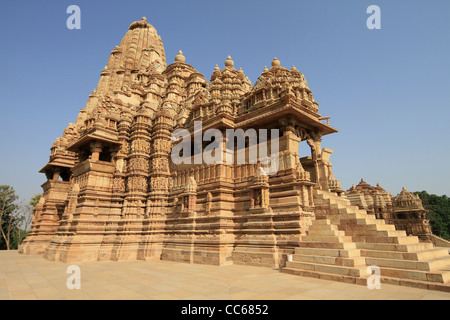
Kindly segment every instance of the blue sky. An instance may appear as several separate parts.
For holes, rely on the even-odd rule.
[[[450,195],[449,145],[450,89],[450,0],[386,1],[381,0],[309,1],[148,1],[88,1],[82,0],[6,1],[1,3],[0,20],[1,49],[0,58],[0,184],[12,184],[23,201],[41,191],[40,185],[45,181],[45,176],[37,172],[47,163],[53,141],[62,134],[69,122],[75,122],[79,110],[85,107],[88,96],[97,85],[101,71],[106,64],[112,49],[119,44],[129,25],[143,16],[156,28],[164,43],[168,62],[172,62],[179,49],[183,51],[187,61],[209,80],[216,64],[222,67],[227,55],[231,55],[237,68],[241,67],[253,83],[276,56],[285,68],[294,65],[305,75],[323,116],[331,116],[331,122],[340,132],[323,138],[322,146],[335,150],[331,158],[335,175],[346,190],[362,178],[371,184],[379,183],[395,196],[404,185],[410,191],[426,190],[431,193]],[[81,30],[68,30],[66,8],[73,3],[81,8]],[[374,4],[381,8],[381,30],[368,30],[366,8]]]

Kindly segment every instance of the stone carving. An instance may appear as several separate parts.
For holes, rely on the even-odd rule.
[[[163,177],[156,177],[151,180],[151,189],[155,191],[167,191],[168,189],[168,179]]]
[[[206,199],[206,212],[209,213],[211,212],[213,198],[211,192],[208,192]]]
[[[152,168],[154,171],[161,172],[168,172],[169,170],[168,166],[169,168],[168,159],[166,158],[154,158],[152,161]]]
[[[129,162],[129,169],[132,170],[136,170],[146,172],[150,171],[149,170],[149,163],[147,159],[143,158],[132,158]]]
[[[115,190],[117,192],[125,192],[125,179],[120,177],[115,177],[113,181],[113,190]]]
[[[136,152],[139,153],[149,154],[150,152],[150,144],[148,141],[140,140],[136,140],[132,142],[131,148],[131,152],[134,153]]]
[[[116,171],[120,173],[122,173],[124,168],[125,161],[123,159],[119,159],[116,163]]]
[[[145,177],[139,176],[132,176],[128,178],[128,191],[133,191],[146,192],[147,190],[147,182]]]

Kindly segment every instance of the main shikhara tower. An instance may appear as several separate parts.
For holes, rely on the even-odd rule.
[[[329,125],[329,117],[322,117],[304,75],[295,68],[285,69],[276,57],[253,85],[241,69],[237,70],[231,57],[226,59],[224,68],[215,67],[209,82],[189,64],[181,51],[176,55],[173,63],[167,65],[163,44],[154,27],[144,19],[132,23],[119,46],[115,47],[95,89],[74,124],[70,124],[51,149],[50,162],[40,171],[48,177],[43,185],[44,195],[35,210],[32,230],[19,251],[26,254],[43,254],[46,259],[67,262],[94,260],[164,260],[215,265],[242,264],[276,267],[288,272],[354,282],[367,278],[364,272],[368,263],[382,265],[388,278],[408,282],[421,281],[444,287],[450,278],[450,272],[435,271],[436,267],[450,264],[448,259],[430,243],[420,243],[417,237],[409,236],[351,203],[334,177],[329,159],[333,151],[321,146],[322,137],[338,131]],[[278,173],[265,175],[261,163],[174,164],[170,154],[176,142],[171,138],[176,129],[186,129],[194,135],[194,122],[202,122],[202,132],[214,128],[225,134],[227,129],[279,129],[279,151],[269,150],[279,161]],[[243,149],[227,150],[225,137],[221,142],[225,154],[235,156],[250,152],[248,143]],[[310,146],[311,154],[299,156],[299,145],[303,142]],[[414,276],[404,270],[412,267]],[[430,256],[440,261],[430,263]],[[412,252],[424,252],[413,257]]]

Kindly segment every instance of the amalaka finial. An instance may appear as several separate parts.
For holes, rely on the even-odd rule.
[[[134,22],[130,25],[129,30],[132,30],[140,28],[149,28],[152,26],[147,22],[147,18],[146,17],[142,17],[142,19]]]
[[[225,66],[228,67],[232,67],[234,66],[234,62],[231,57],[232,56],[228,56],[226,61],[225,62]]]
[[[267,72],[270,70],[266,67],[268,66],[265,66],[263,72]]]
[[[175,59],[176,62],[180,62],[184,63],[186,60],[186,58],[184,56],[182,51],[180,50],[176,56]]]
[[[281,65],[280,61],[275,57],[273,61],[272,62],[272,67],[280,67]]]
[[[296,65],[293,65],[291,71],[298,71],[296,67],[294,66]]]

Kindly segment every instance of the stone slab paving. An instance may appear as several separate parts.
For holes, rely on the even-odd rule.
[[[66,283],[70,276],[67,272],[67,268],[70,264],[51,262],[44,259],[40,256],[23,256],[14,251],[0,251],[0,300],[66,300],[79,299],[88,300],[111,299],[188,300],[310,300],[315,299],[338,300],[351,300],[355,299],[374,300],[386,299],[417,300],[437,299],[450,300],[450,293],[432,291],[382,284],[381,290],[369,290],[367,287],[284,274],[269,268],[234,265],[221,267],[189,264],[161,261],[97,262],[84,262],[78,264],[81,271],[81,290],[69,290]]]

